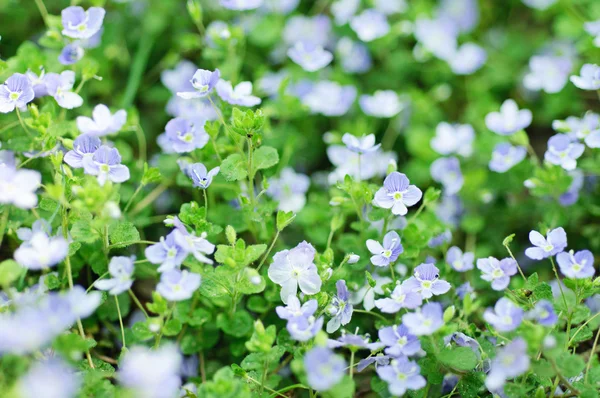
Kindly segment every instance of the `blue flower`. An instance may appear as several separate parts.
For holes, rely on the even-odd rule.
[[[252,10],[258,8],[263,5],[263,0],[220,0],[220,4],[225,8],[232,10],[244,11],[245,10]]]
[[[360,0],[336,0],[331,6],[331,12],[334,16],[335,22],[338,25],[344,25],[349,22],[358,10],[360,4]]]
[[[431,147],[438,153],[444,156],[454,154],[460,155],[464,157],[469,157],[472,153],[472,144],[475,137],[475,132],[473,128],[470,124],[451,124],[444,122],[440,122],[436,128],[436,135],[431,140]]]
[[[556,134],[549,139],[548,144],[548,148],[544,156],[545,160],[555,165],[558,165],[569,171],[575,169],[577,165],[577,159],[583,154],[585,147],[584,145],[577,142],[572,142],[568,136],[564,134]]]
[[[590,90],[594,91],[600,89],[600,66],[593,64],[586,64],[582,66],[580,72],[580,76],[574,76],[576,75],[570,77],[571,82],[577,87],[584,90]]]
[[[390,393],[396,396],[401,396],[405,394],[407,390],[418,390],[426,386],[426,381],[424,377],[420,375],[420,367],[415,361],[410,361],[407,357],[402,356],[391,361],[390,365],[386,366],[381,366],[377,368],[377,375],[383,380],[388,383],[388,388]]]
[[[68,242],[61,236],[50,237],[45,231],[39,231],[33,233],[29,240],[23,242],[19,248],[15,250],[14,255],[15,261],[25,268],[31,270],[37,270],[46,269],[54,266],[64,260],[68,253]]]
[[[86,39],[90,38],[98,32],[102,26],[105,14],[105,9],[98,7],[90,7],[86,12],[82,7],[76,6],[71,6],[61,11],[62,23],[63,27],[62,34],[68,37],[78,39]]]
[[[293,47],[288,50],[287,54],[294,62],[302,67],[305,71],[314,72],[323,68],[333,61],[333,56],[330,52],[326,50],[320,45],[307,41],[300,41],[295,43]]]
[[[361,154],[366,153],[370,153],[375,151],[379,148],[381,144],[375,145],[375,134],[370,134],[360,138],[353,135],[349,133],[345,133],[342,137],[342,142],[345,144],[347,148],[353,152]]]
[[[415,37],[419,43],[421,45],[435,56],[443,60],[448,60],[456,54],[458,30],[456,24],[447,18],[427,19],[420,18],[415,21],[414,32]]]
[[[282,319],[289,320],[293,318],[300,317],[307,318],[315,313],[318,307],[318,303],[317,300],[309,300],[301,305],[300,300],[294,295],[290,295],[287,300],[287,306],[277,306],[276,311],[277,315]]]
[[[79,390],[82,381],[81,376],[75,369],[69,366],[58,357],[48,359],[33,363],[26,373],[19,380],[17,390],[20,397],[25,398],[52,397],[56,397],[71,398],[76,396]]]
[[[530,110],[526,109],[519,110],[518,106],[514,100],[508,98],[502,105],[499,112],[492,112],[486,115],[485,120],[486,126],[492,131],[497,134],[507,136],[515,133],[528,127],[532,121],[532,114]]]
[[[311,388],[318,391],[326,391],[341,381],[345,373],[346,363],[342,357],[333,353],[333,351],[324,347],[314,347],[304,355],[304,366],[307,373],[308,383]]]
[[[458,159],[454,157],[449,157],[447,158],[439,158],[432,163],[430,167],[430,172],[433,179],[443,185],[445,195],[453,195],[459,192],[465,182],[460,167],[460,163]]]
[[[506,258],[499,261],[499,260],[493,257],[486,258],[477,260],[477,268],[482,271],[481,279],[491,282],[491,288],[497,291],[501,291],[507,288],[510,281],[510,276],[515,275],[517,271],[517,264],[515,260],[511,258]]]
[[[424,263],[415,268],[413,276],[404,282],[407,289],[420,293],[423,299],[428,299],[436,295],[446,294],[452,286],[446,281],[439,279],[439,269],[434,265],[430,263]]]
[[[356,89],[353,85],[342,86],[337,83],[329,81],[320,81],[314,85],[308,93],[301,98],[303,104],[309,107],[312,113],[319,113],[328,116],[342,116],[347,112],[354,101],[356,97]]]
[[[588,22],[584,23],[584,28],[586,32],[593,36],[594,36],[594,44],[596,47],[600,47],[600,20],[595,20],[597,21]]]
[[[4,164],[0,164],[0,203],[5,204],[11,204],[23,209],[30,209],[36,206],[38,202],[36,191],[41,185],[42,178],[40,173],[36,170],[20,169]]]
[[[323,14],[320,14],[313,17],[311,17],[300,15],[295,15],[289,18],[287,21],[283,31],[283,41],[287,46],[291,46],[300,41],[308,41],[320,46],[326,47],[330,39],[331,29],[331,23],[329,17]]]
[[[312,315],[306,317],[296,317],[289,319],[286,328],[290,334],[292,339],[303,342],[311,339],[315,337],[317,333],[321,330],[324,322],[324,318],[322,317],[316,318]]]
[[[98,182],[102,186],[109,180],[115,183],[121,183],[127,181],[130,177],[130,173],[128,167],[120,164],[121,162],[121,157],[117,149],[102,145],[93,154],[91,162],[82,162],[85,172],[88,174],[97,176]]]
[[[247,81],[242,82],[233,87],[231,82],[221,79],[220,79],[216,86],[216,90],[220,98],[232,105],[237,105],[241,106],[252,107],[261,103],[261,99],[252,95],[252,83]]]
[[[65,46],[61,52],[58,58],[59,62],[63,65],[70,65],[74,64],[83,58],[85,52],[83,47],[76,42],[70,43]]]
[[[407,313],[402,316],[402,322],[408,329],[410,333],[417,336],[430,335],[443,326],[443,310],[441,304],[433,302],[426,304],[419,310],[413,313]]]
[[[388,175],[384,181],[384,186],[376,192],[373,202],[376,206],[392,210],[393,215],[406,215],[408,211],[407,207],[415,205],[422,197],[422,193],[420,189],[414,185],[410,185],[410,181],[405,174],[394,171]]]
[[[197,236],[193,233],[189,233],[185,227],[175,229],[175,243],[186,252],[191,254],[200,262],[208,264],[213,264],[212,260],[205,256],[205,254],[212,254],[215,249],[215,245],[209,242],[206,238],[207,234],[204,232],[199,236]]]
[[[195,124],[183,118],[175,118],[168,122],[165,128],[164,139],[163,144],[167,145],[176,153],[186,153],[194,151],[192,150],[203,148],[209,140],[209,136],[201,125],[199,127]]]
[[[553,256],[563,251],[567,245],[567,238],[566,233],[562,227],[557,228],[547,232],[546,239],[539,232],[532,230],[529,234],[529,240],[535,246],[526,249],[525,254],[528,257],[535,260],[539,260]]]
[[[489,163],[490,170],[500,173],[503,173],[509,170],[514,166],[522,161],[526,156],[527,151],[525,147],[521,146],[513,146],[508,143],[501,143],[496,145],[492,154],[492,158]]]
[[[206,167],[201,163],[195,163],[184,166],[184,173],[192,180],[193,186],[199,188],[203,189],[207,189],[210,185],[212,183],[212,179],[219,173],[221,167],[216,167],[208,171]]]
[[[216,86],[220,78],[220,73],[219,69],[215,69],[215,71],[211,71],[202,69],[198,69],[194,74],[190,81],[193,91],[181,91],[177,92],[177,96],[186,99],[201,98],[207,96]]]
[[[559,267],[562,274],[569,278],[576,279],[583,279],[592,277],[595,273],[594,262],[594,255],[588,250],[583,250],[576,252],[572,251],[558,253],[556,259]]]
[[[336,51],[338,58],[344,71],[348,73],[364,73],[371,69],[372,65],[372,60],[368,48],[363,43],[354,41],[347,37],[342,37],[338,42],[336,46]]]
[[[456,295],[462,300],[468,294],[474,296],[471,294],[475,292],[474,291],[470,283],[469,282],[465,282],[465,283],[456,288]]]
[[[162,272],[174,269],[179,267],[188,254],[175,240],[176,230],[174,230],[165,237],[160,237],[160,242],[147,247],[145,251],[146,258],[153,264],[161,264],[157,271]]]
[[[386,345],[385,353],[393,357],[400,357],[401,355],[410,356],[417,354],[421,349],[421,345],[419,339],[414,335],[410,334],[408,328],[402,324],[383,328],[379,330],[378,335],[381,342]]]
[[[410,286],[406,286],[406,280],[404,283],[396,285],[389,298],[379,299],[375,301],[375,306],[383,312],[386,313],[397,313],[401,308],[416,309],[422,304],[422,295],[418,292],[412,290]]]
[[[97,137],[86,134],[83,134],[76,138],[73,143],[73,149],[67,152],[64,157],[64,161],[72,168],[84,168],[85,164],[89,169],[93,161],[93,157],[95,153],[101,146],[101,140]]]
[[[29,70],[25,74],[29,80],[34,90],[35,98],[39,98],[48,95],[45,78],[46,78],[45,72],[43,68],[40,68],[40,73],[39,75]]]
[[[518,337],[503,348],[499,349],[491,365],[491,369],[486,378],[485,383],[488,390],[500,390],[504,385],[506,380],[516,377],[524,373],[529,369],[530,359],[527,353],[527,345],[524,339]]]
[[[546,55],[532,56],[529,62],[530,72],[524,77],[523,84],[526,89],[533,91],[538,91],[542,90],[550,94],[560,92],[567,82],[572,66],[571,60],[563,56]]]
[[[83,104],[83,98],[76,93],[72,91],[75,80],[75,72],[67,70],[69,71],[63,71],[60,75],[55,73],[48,73],[45,78],[48,94],[54,98],[60,107],[67,109],[71,109],[79,107]]]
[[[17,73],[15,73],[6,80],[4,84],[0,86],[0,113],[5,113],[12,112],[15,108],[24,109],[28,103],[34,99],[35,94],[31,83],[27,76]]]
[[[431,238],[428,242],[428,247],[433,248],[435,248],[446,244],[451,242],[452,238],[452,234],[450,230],[446,229],[445,231]]]
[[[124,256],[117,256],[111,258],[109,265],[109,272],[112,278],[99,280],[94,283],[94,285],[97,289],[106,290],[112,295],[118,295],[130,289],[133,283],[133,278],[135,256],[126,257]]]
[[[372,96],[366,95],[359,96],[359,104],[364,113],[368,115],[380,118],[390,118],[398,114],[405,106],[400,100],[396,92],[389,90],[377,90]]]
[[[533,309],[527,313],[527,318],[536,320],[540,325],[551,327],[555,325],[558,321],[558,317],[554,310],[553,304],[549,301],[544,299],[538,301]]]
[[[78,116],[76,119],[78,129],[83,133],[98,137],[109,135],[119,132],[127,120],[127,112],[124,110],[119,110],[113,114],[112,114],[107,106],[103,104],[99,104],[94,107],[91,118],[83,116]]]
[[[327,333],[332,333],[338,330],[341,325],[345,325],[349,323],[352,317],[353,307],[349,302],[349,294],[345,280],[339,280],[336,282],[337,294],[333,298],[328,308],[328,312],[332,317],[327,324],[326,329]]]
[[[195,291],[199,288],[201,281],[201,276],[195,273],[189,272],[186,270],[171,269],[162,273],[160,280],[156,288],[156,290],[161,296],[170,301],[180,301],[190,299]]]
[[[286,167],[281,172],[279,178],[275,177],[269,179],[269,186],[266,193],[272,198],[278,202],[278,209],[284,211],[289,211],[298,212],[302,210],[306,202],[306,193],[310,185],[310,178],[302,173],[296,173],[291,167]]]
[[[523,310],[508,299],[503,297],[498,300],[495,305],[493,310],[490,308],[486,309],[483,316],[484,320],[492,325],[496,329],[501,332],[506,332],[515,330],[521,323],[523,318]]]
[[[353,17],[350,21],[350,26],[361,40],[364,42],[369,42],[387,35],[390,30],[389,24],[385,15],[374,9],[367,9],[360,14]]]
[[[376,241],[371,239],[367,240],[366,243],[367,247],[372,254],[371,261],[374,265],[382,267],[388,266],[391,263],[395,262],[399,255],[403,252],[403,248],[401,244],[401,240],[398,234],[394,231],[390,231],[384,236],[383,245]]]
[[[473,269],[474,253],[470,252],[465,252],[463,253],[461,249],[455,246],[451,246],[448,250],[445,258],[447,263],[455,270],[459,272],[464,272]]]
[[[474,43],[465,43],[459,47],[456,51],[448,60],[448,62],[453,72],[458,75],[471,75],[482,67],[487,59],[487,52],[480,46]]]

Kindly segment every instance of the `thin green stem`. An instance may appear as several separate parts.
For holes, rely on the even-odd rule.
[[[246,374],[246,379],[260,386],[265,390],[271,393],[275,396],[279,396],[284,398],[288,398],[287,396],[266,386],[262,383],[259,381],[247,375]]]
[[[102,274],[102,275],[98,277],[98,279],[91,284],[90,285],[86,290],[86,294],[87,293],[93,288],[95,283],[99,280],[100,280],[109,274],[109,270]]]
[[[597,313],[585,321],[575,332],[571,337],[568,343],[570,345],[581,330],[590,322],[598,316],[600,316],[600,312]]]
[[[527,279],[524,274],[518,262],[512,252],[508,244],[504,246],[507,250],[510,256],[515,262],[517,266],[517,268],[524,281],[527,282]]]
[[[144,186],[143,184],[139,184],[137,188],[129,200],[124,209],[123,212],[126,213],[133,202],[133,201],[135,198],[139,193]]]
[[[32,134],[31,133],[26,126],[22,117],[20,111],[18,107],[16,107],[15,110],[20,124],[27,135],[31,138],[33,138]]]
[[[41,0],[35,0],[36,5],[41,15],[43,20],[46,27],[50,29],[49,16],[48,12],[43,1]]]
[[[272,242],[267,251],[263,257],[257,268],[257,271],[259,271],[268,257],[274,246],[279,236],[280,232],[281,231],[277,230],[274,238]]]
[[[285,387],[277,391],[275,391],[275,393],[270,396],[273,397],[288,391],[292,390],[296,388],[299,388],[308,390],[309,388],[306,386],[302,384],[298,383],[290,386]]]
[[[143,312],[146,318],[149,318],[149,316],[146,310],[142,304],[131,289],[129,289],[128,292],[130,296],[139,309]]]
[[[391,273],[392,278],[395,283],[397,281],[395,276],[394,265],[393,263],[390,263],[389,266]]]
[[[0,220],[0,248],[2,245],[3,237],[4,237],[8,222],[9,212],[10,212],[10,208],[7,204],[5,207],[4,205],[4,210],[2,216]]]
[[[351,355],[350,362],[349,373],[350,379],[353,379],[353,376],[355,352],[354,350],[351,350]]]
[[[120,324],[122,341],[123,345],[123,349],[126,349],[126,345],[124,328],[123,323],[120,307],[117,295],[114,295],[114,297],[115,301]]]
[[[360,313],[369,314],[380,319],[381,320],[387,322],[388,320],[383,316],[377,313],[360,309],[353,309],[353,312],[356,313]]]
[[[107,248],[109,250],[115,248],[115,247],[126,246],[137,244],[146,244],[150,245],[155,244],[158,242],[143,240],[139,240],[137,241],[133,241],[114,243],[116,244],[108,245]]]
[[[136,136],[138,143],[139,156],[139,160],[140,168],[143,167],[144,164],[147,160],[147,144],[145,134],[141,126],[141,125],[138,124],[135,129]]]
[[[587,384],[589,373],[592,363],[592,361],[595,356],[596,349],[600,335],[600,328],[599,328],[596,334],[594,341],[588,361],[586,368],[584,380],[584,383]]]
[[[134,216],[143,210],[156,200],[163,192],[169,188],[170,184],[168,181],[164,183],[159,185],[152,191],[141,201],[131,210],[130,216]]]
[[[203,189],[204,204],[205,210],[205,216],[207,220],[208,214],[208,202],[206,189]]]

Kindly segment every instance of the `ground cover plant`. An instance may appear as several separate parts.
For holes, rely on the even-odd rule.
[[[600,205],[597,179],[600,169],[600,2],[593,0],[112,0],[5,0],[0,5],[0,396],[12,398],[131,397],[153,398],[190,397],[599,397],[600,286],[595,259],[600,251]]]

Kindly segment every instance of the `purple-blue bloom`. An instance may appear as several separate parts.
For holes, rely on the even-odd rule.
[[[424,377],[420,375],[420,366],[415,362],[409,360],[406,356],[402,356],[391,361],[390,365],[386,366],[381,366],[377,368],[377,373],[380,378],[388,383],[388,388],[390,393],[396,396],[401,396],[405,394],[407,390],[418,390],[426,386],[426,381]]]
[[[423,263],[414,269],[414,273],[413,276],[404,282],[405,287],[410,290],[420,293],[423,299],[428,299],[436,295],[446,294],[452,286],[446,281],[439,279],[439,269],[434,264],[428,263]]]
[[[366,136],[362,137],[357,137],[349,133],[345,133],[342,137],[342,141],[350,151],[361,154],[375,152],[382,144],[375,144],[376,140],[374,134],[370,134]]]
[[[220,78],[220,73],[219,69],[215,69],[215,71],[211,71],[202,69],[198,69],[192,77],[190,81],[193,91],[178,91],[177,96],[186,99],[201,98],[207,96],[216,86]]]
[[[562,194],[559,198],[559,203],[563,206],[570,206],[576,203],[579,198],[579,192],[583,187],[585,180],[584,174],[580,169],[576,169],[568,173],[572,177],[572,181],[566,192]]]
[[[486,309],[483,316],[484,320],[490,324],[496,329],[501,332],[506,332],[515,330],[521,323],[523,318],[523,310],[509,299],[502,297],[496,303],[493,310],[490,308]]]
[[[324,322],[324,318],[322,317],[316,318],[312,315],[305,317],[296,317],[289,319],[286,328],[290,334],[293,339],[302,342],[307,341],[315,337],[317,333],[321,330]]]
[[[296,296],[298,285],[302,292],[308,295],[313,295],[320,291],[322,282],[319,276],[317,268],[314,262],[314,258],[316,251],[313,246],[304,241],[291,250],[284,250],[277,253],[273,256],[273,261],[269,267],[268,275],[271,280],[282,287],[280,294],[282,301],[287,304],[287,301],[290,295]]]
[[[390,27],[386,15],[374,9],[366,9],[362,13],[351,18],[350,22],[350,26],[357,35],[360,40],[364,42],[369,42],[387,35],[390,30]]]
[[[40,68],[40,73],[39,75],[29,70],[25,74],[29,80],[31,84],[35,94],[35,98],[39,98],[48,95],[45,79],[45,72],[43,68]]]
[[[390,118],[396,115],[404,108],[404,104],[400,100],[396,92],[389,90],[377,90],[372,96],[366,95],[361,95],[359,99],[359,104],[364,113],[368,115],[380,118]]]
[[[529,234],[529,240],[535,246],[526,249],[525,254],[528,257],[534,260],[539,260],[553,256],[563,251],[567,245],[567,238],[566,233],[562,227],[557,228],[547,232],[546,238],[538,232],[533,230]]]
[[[593,64],[584,64],[581,69],[579,77],[574,75],[570,77],[571,82],[577,87],[584,90],[596,90],[600,89],[600,66]]]
[[[576,252],[572,251],[558,253],[556,259],[560,270],[562,274],[569,278],[576,279],[583,279],[592,277],[595,273],[594,262],[594,255],[588,250],[583,250]]]
[[[586,32],[593,36],[594,36],[594,44],[596,47],[600,47],[600,19],[598,20],[584,23],[584,28]]]
[[[128,167],[120,164],[121,162],[121,157],[117,149],[103,145],[94,152],[91,162],[82,162],[86,174],[94,175],[97,176],[98,182],[102,187],[108,180],[118,184],[126,181],[130,178],[130,173]]]
[[[524,77],[523,84],[526,89],[533,91],[538,91],[542,90],[548,93],[559,93],[567,83],[572,66],[572,62],[568,57],[551,55],[538,55],[531,57],[529,62],[530,72]]]
[[[393,215],[406,215],[408,211],[407,207],[415,205],[422,197],[422,193],[420,189],[414,185],[410,185],[410,181],[405,174],[394,171],[388,175],[384,181],[384,186],[376,192],[373,202],[376,206],[392,210]]]
[[[186,252],[191,254],[200,262],[208,264],[213,264],[212,260],[205,256],[207,254],[212,254],[215,249],[215,245],[209,242],[206,238],[207,235],[205,231],[199,236],[197,236],[193,233],[189,233],[185,227],[181,228],[177,228],[174,232],[175,243]]]
[[[313,17],[310,17],[302,15],[294,15],[287,20],[283,33],[283,40],[289,47],[300,41],[308,41],[325,47],[327,45],[330,38],[331,28],[331,22],[328,16],[320,14]]]
[[[421,345],[419,339],[414,335],[410,334],[408,328],[402,324],[389,327],[386,327],[379,330],[378,335],[381,342],[386,345],[385,353],[393,357],[400,357],[401,355],[408,356],[416,355],[421,349]]]
[[[308,382],[309,386],[318,391],[324,391],[328,390],[342,380],[345,373],[346,363],[342,357],[336,354],[331,350],[327,348],[317,346],[308,351],[304,357],[304,366],[307,373]]]
[[[481,348],[479,343],[474,339],[460,332],[455,332],[449,335],[444,338],[444,345],[451,345],[452,342],[456,343],[456,345],[463,347],[470,347],[479,359],[481,355]]]
[[[74,64],[83,58],[85,52],[83,47],[77,42],[73,42],[66,45],[61,52],[58,58],[59,62],[63,65],[70,65]]]
[[[503,173],[509,170],[514,166],[519,163],[526,157],[527,151],[525,147],[521,146],[513,146],[508,143],[500,143],[495,146],[489,165],[490,170],[500,173]]]
[[[465,43],[459,47],[453,55],[447,60],[453,72],[458,75],[471,75],[482,67],[487,59],[487,52],[480,46],[474,43]]]
[[[421,46],[422,46],[436,57],[445,60],[449,60],[456,54],[458,30],[456,24],[448,18],[426,19],[420,18],[415,21],[414,32],[415,37]]]
[[[549,139],[548,144],[548,148],[544,156],[545,160],[555,165],[559,165],[566,170],[570,171],[575,169],[577,165],[577,159],[583,154],[585,147],[583,144],[576,142],[572,142],[568,135],[564,134],[556,134]]]
[[[477,268],[482,271],[481,279],[491,282],[492,289],[499,291],[506,289],[510,281],[510,276],[515,275],[517,271],[517,264],[515,260],[511,258],[506,258],[499,260],[493,257],[487,257],[489,258],[477,259]]]
[[[485,118],[486,127],[497,134],[507,136],[515,133],[528,127],[532,121],[532,114],[530,110],[526,109],[519,110],[518,106],[514,100],[508,98],[502,105],[499,112],[492,112],[487,114]]]
[[[156,290],[161,296],[170,301],[180,301],[190,299],[195,291],[199,288],[201,281],[201,276],[195,273],[186,271],[188,270],[171,269],[162,273],[160,280],[156,288]]]
[[[373,351],[378,350],[384,347],[384,344],[376,342],[371,343],[368,336],[364,337],[357,334],[350,334],[342,332],[342,336],[335,340],[329,338],[327,342],[327,347],[330,348],[348,347],[355,350],[362,349],[367,349]]]
[[[168,122],[165,128],[164,139],[163,144],[167,146],[177,153],[186,153],[194,151],[192,150],[203,148],[209,140],[209,135],[207,134],[202,126],[199,127],[195,124],[183,118],[174,118]]]
[[[417,336],[430,335],[443,326],[443,310],[441,304],[434,302],[426,304],[414,313],[407,313],[402,316],[402,322],[408,329],[410,333]]]
[[[470,252],[464,252],[459,248],[455,246],[451,246],[448,250],[445,257],[447,263],[455,270],[459,272],[464,272],[473,269],[474,265],[473,266],[474,258],[474,253]]]
[[[446,244],[451,242],[452,238],[452,234],[450,230],[446,229],[445,231],[431,238],[428,242],[428,247],[433,248],[435,248]]]
[[[422,304],[422,296],[419,292],[413,291],[408,285],[407,287],[406,282],[396,285],[396,286],[391,294],[390,298],[379,299],[375,301],[375,306],[381,311],[385,313],[397,313],[401,308],[416,309]]]
[[[27,76],[19,73],[15,73],[4,82],[4,84],[0,86],[0,113],[6,113],[11,112],[16,108],[22,109],[26,108],[27,103],[31,102],[34,98],[35,94],[32,84]]]
[[[76,6],[71,6],[61,11],[63,29],[62,34],[68,37],[78,39],[86,39],[90,38],[100,30],[102,26],[105,14],[105,9],[98,7],[90,7],[86,12],[82,7]]]
[[[269,186],[266,193],[272,198],[279,202],[278,209],[284,211],[288,211],[299,212],[304,206],[306,202],[306,193],[310,185],[310,178],[302,173],[296,173],[291,167],[286,167],[281,172],[279,178],[275,177],[269,179]]]
[[[8,165],[0,164],[0,203],[5,204],[12,204],[23,209],[30,209],[36,206],[39,201],[35,192],[40,187],[42,178],[40,173],[36,170],[22,169],[17,169]]]
[[[220,79],[216,86],[216,90],[220,98],[232,105],[237,105],[241,106],[252,107],[261,103],[261,99],[252,95],[252,83],[248,81],[241,82],[234,87],[232,86],[231,82],[221,79]]]
[[[307,318],[315,313],[318,307],[318,303],[317,300],[309,300],[301,305],[300,301],[294,294],[288,297],[286,306],[277,306],[276,311],[277,315],[282,319],[289,320],[293,318],[300,317]]]
[[[83,104],[83,98],[76,93],[72,91],[75,80],[75,72],[68,70],[62,72],[60,75],[56,73],[48,73],[45,78],[48,94],[54,98],[60,107],[67,109],[77,108]]]
[[[127,116],[127,112],[124,110],[119,110],[113,114],[112,114],[107,106],[102,104],[99,104],[94,107],[91,118],[83,116],[78,116],[76,120],[78,129],[83,133],[98,137],[109,135],[119,132],[126,122]]]
[[[294,62],[302,67],[305,71],[314,72],[319,70],[330,64],[333,59],[332,53],[324,49],[322,46],[309,41],[300,41],[288,50],[287,54]]]
[[[460,191],[464,183],[464,178],[461,171],[459,160],[455,157],[448,157],[446,158],[439,158],[432,163],[430,167],[430,172],[433,179],[443,185],[445,195],[454,195]]]
[[[342,116],[347,112],[354,101],[356,97],[356,89],[353,85],[342,86],[337,83],[330,81],[318,81],[311,89],[308,93],[301,98],[302,103],[308,107],[312,113],[319,113],[328,116]]]
[[[208,171],[206,167],[201,163],[195,163],[184,166],[184,173],[192,180],[193,186],[199,188],[203,189],[207,189],[210,185],[212,183],[212,179],[219,173],[221,167],[216,167]]]
[[[94,153],[100,148],[101,144],[100,138],[86,134],[82,134],[73,141],[73,149],[67,152],[64,157],[64,161],[72,168],[84,168],[84,164],[90,167],[93,160]]]
[[[558,321],[558,317],[554,310],[553,304],[549,301],[543,299],[538,301],[533,309],[527,313],[527,318],[536,320],[540,325],[551,327],[555,325]]]
[[[245,10],[252,10],[258,8],[263,5],[263,0],[220,0],[220,4],[225,8],[232,10],[244,11]]]
[[[470,124],[451,124],[444,122],[440,122],[436,128],[436,135],[432,138],[430,143],[432,148],[438,153],[444,156],[454,154],[460,155],[464,157],[469,157],[472,153],[472,144],[475,137],[475,132],[473,128]]]
[[[133,283],[133,277],[135,256],[126,257],[124,256],[117,256],[111,258],[109,265],[109,271],[111,278],[107,279],[102,279],[95,282],[94,285],[97,289],[109,291],[110,295],[118,295],[130,289]]]
[[[354,41],[347,37],[342,37],[338,42],[336,46],[336,51],[338,58],[344,71],[348,73],[363,73],[368,71],[372,65],[372,60],[368,48],[361,42]]]
[[[40,231],[32,234],[30,239],[22,243],[20,247],[14,251],[14,255],[15,261],[25,268],[31,270],[37,270],[46,269],[54,266],[61,262],[67,255],[69,246],[66,240],[62,236],[50,237],[46,232]]]
[[[157,271],[162,272],[174,269],[179,267],[188,254],[183,248],[176,243],[175,236],[176,230],[174,230],[165,237],[160,237],[160,242],[147,247],[145,251],[146,258],[153,264],[161,264]]]
[[[390,231],[384,236],[383,245],[372,239],[367,240],[366,243],[367,247],[372,254],[371,261],[375,266],[383,267],[387,266],[391,263],[395,262],[398,257],[403,251],[403,247],[398,233],[394,231]]]
[[[462,301],[467,294],[472,295],[473,292],[474,294],[474,290],[469,282],[465,282],[465,283],[456,288],[456,294]]]
[[[17,391],[20,398],[71,398],[76,396],[79,390],[81,383],[81,374],[57,357],[36,362],[29,368],[26,374],[22,376],[18,383]]]
[[[336,283],[337,295],[333,297],[331,302],[328,308],[328,312],[332,317],[327,324],[326,329],[327,333],[332,333],[338,330],[341,325],[345,325],[349,323],[352,317],[353,307],[349,302],[349,294],[345,280],[338,280]]]
[[[488,390],[500,390],[504,385],[506,380],[516,377],[524,373],[529,369],[530,359],[527,353],[527,344],[523,338],[518,337],[503,348],[498,351],[496,357],[492,360],[491,369],[486,378],[485,383]]]

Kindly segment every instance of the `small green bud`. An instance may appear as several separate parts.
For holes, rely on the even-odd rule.
[[[227,240],[230,245],[234,245],[237,237],[235,229],[230,225],[229,224],[226,228],[225,232]]]
[[[188,0],[187,3],[187,9],[190,16],[194,23],[198,25],[202,24],[203,11],[202,8],[201,4],[196,0]]]
[[[443,316],[443,320],[446,324],[447,323],[451,320],[452,320],[455,314],[456,310],[454,305],[453,305],[445,309]]]

